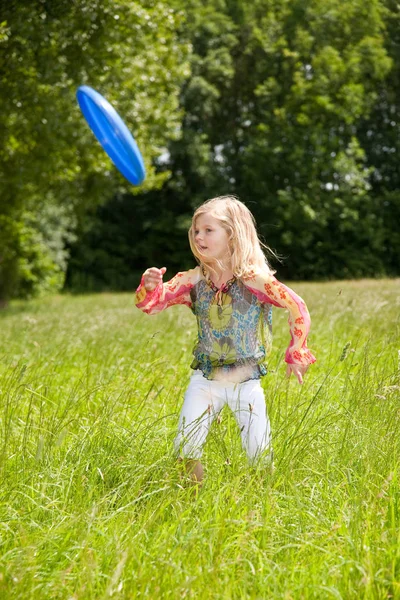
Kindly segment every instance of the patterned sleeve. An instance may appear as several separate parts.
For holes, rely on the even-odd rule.
[[[144,278],[143,276],[140,284],[135,293],[135,304],[139,309],[148,314],[156,314],[169,307],[178,304],[182,304],[191,307],[192,303],[190,295],[190,291],[199,278],[199,268],[197,268],[184,272],[179,272],[169,281],[165,283],[161,283],[151,292],[146,291],[144,284]]]
[[[291,289],[277,280],[272,274],[262,271],[258,271],[243,280],[244,285],[259,299],[262,304],[267,303],[289,310],[289,317],[288,321],[290,329],[291,341],[285,355],[285,361],[290,364],[308,365],[314,363],[316,359],[307,347],[307,338],[310,327],[310,316],[306,305],[300,296],[299,296]]]

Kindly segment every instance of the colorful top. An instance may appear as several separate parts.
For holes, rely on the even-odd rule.
[[[193,351],[194,359],[191,365],[192,369],[200,369],[207,379],[221,379],[240,382],[252,379],[258,379],[267,372],[265,359],[270,350],[272,335],[272,305],[288,309],[291,339],[285,358],[287,363],[306,365],[313,363],[315,359],[307,347],[307,337],[310,325],[310,317],[304,301],[292,290],[280,282],[270,273],[257,269],[248,277],[240,279],[233,278],[218,289],[199,266],[186,272],[180,272],[168,282],[159,285],[151,292],[146,291],[143,278],[136,292],[135,302],[137,307],[147,314],[155,314],[175,304],[183,304],[188,306],[197,317],[198,337]]]

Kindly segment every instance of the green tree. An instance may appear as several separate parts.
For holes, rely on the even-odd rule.
[[[373,211],[376,220],[380,221],[380,230],[384,232],[381,242],[381,254],[385,262],[386,272],[391,275],[399,275],[400,235],[400,164],[399,159],[400,149],[400,5],[395,0],[383,0],[383,16],[386,28],[385,43],[386,50],[392,61],[393,67],[379,87],[376,102],[369,118],[360,122],[357,128],[357,133],[366,154],[367,161],[372,170],[371,185],[371,193],[374,203]],[[376,237],[375,230],[372,234],[372,240]]]
[[[384,271],[384,260],[376,255],[384,237],[382,219],[376,214],[371,188],[372,173],[356,127],[369,118],[392,67],[392,61],[385,47],[385,27],[382,4],[377,0],[352,0],[344,5],[338,0],[298,1],[257,0],[251,3],[241,0],[202,2],[192,0],[186,6],[186,33],[193,45],[191,76],[182,91],[181,100],[185,113],[182,138],[171,145],[170,168],[174,175],[165,187],[181,194],[191,206],[214,194],[233,192],[250,204],[266,241],[289,259],[283,274],[297,278],[349,277]],[[356,257],[361,248],[364,256]]]
[[[181,117],[178,96],[182,79],[188,75],[187,57],[188,47],[178,39],[177,31],[182,18],[165,0],[150,0],[145,4],[129,0],[83,0],[79,2],[35,0],[29,3],[11,2],[2,8],[0,34],[0,65],[2,118],[0,128],[0,299],[62,286],[67,258],[65,248],[76,228],[95,207],[114,195],[131,189],[112,165],[85,123],[74,98],[78,85],[87,84],[102,92],[123,116],[131,127],[145,158],[148,175],[141,191],[159,188],[169,174],[155,171],[153,163],[168,141],[179,137]]]
[[[260,0],[251,16],[259,21],[246,45],[249,58],[246,69],[255,76],[249,95],[242,104],[248,105],[254,102],[255,108],[244,131],[243,155],[238,166],[241,174],[239,186],[241,194],[250,189],[267,239],[290,259],[287,274],[293,277],[347,277],[368,274],[375,259],[375,249],[368,243],[377,224],[370,218],[373,201],[369,195],[371,171],[366,166],[364,153],[356,134],[357,123],[369,115],[376,100],[378,87],[393,65],[384,48],[384,26],[378,0],[364,2],[353,0],[345,5],[335,0],[323,2],[295,2],[273,3]],[[369,255],[359,259],[355,254],[361,249]],[[262,177],[262,168],[271,175]],[[382,264],[375,267],[382,270]]]
[[[158,163],[158,172],[170,171],[172,175],[161,189],[135,199],[142,216],[135,229],[136,245],[129,254],[128,270],[140,270],[149,261],[175,269],[193,264],[185,235],[192,209],[206,198],[223,193],[237,193],[255,213],[263,238],[288,260],[279,266],[280,274],[292,278],[356,277],[398,272],[399,236],[396,227],[399,213],[398,126],[399,8],[394,0],[350,0],[345,5],[338,0],[253,0],[188,0],[184,5],[185,18],[180,30],[180,40],[192,44],[190,75],[181,87],[180,103],[183,113],[181,138],[169,143],[163,162]],[[85,259],[94,237],[77,250],[75,269],[93,271]],[[105,228],[104,212],[95,226]],[[100,250],[102,236],[95,233],[96,244]],[[174,0],[174,6],[182,6],[181,0]],[[112,246],[108,244],[107,253],[112,254]],[[156,203],[157,217],[152,209]]]

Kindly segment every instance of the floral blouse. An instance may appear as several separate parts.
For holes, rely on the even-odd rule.
[[[291,339],[285,358],[286,362],[305,365],[315,362],[315,358],[307,348],[307,337],[310,325],[310,317],[304,301],[290,289],[266,271],[256,270],[248,277],[240,279],[234,278],[227,282],[219,290],[207,277],[199,266],[186,272],[180,272],[168,282],[158,285],[151,293],[145,290],[143,278],[136,292],[135,302],[137,307],[147,314],[155,314],[175,304],[184,304],[191,308],[197,319],[198,335],[193,352],[194,359],[191,365],[192,369],[200,369],[206,378],[239,381],[258,379],[267,372],[265,359],[270,350],[272,335],[272,305],[288,310]]]

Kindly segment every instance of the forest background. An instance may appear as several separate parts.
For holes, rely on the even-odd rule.
[[[0,0],[0,302],[65,289],[80,291],[127,290],[134,288],[143,269],[149,265],[167,266],[169,274],[194,266],[186,235],[193,209],[209,197],[231,193],[237,194],[254,212],[262,239],[283,256],[283,264],[275,264],[282,278],[310,280],[390,276],[400,274],[400,8],[397,0],[226,0],[37,0],[25,1]],[[127,184],[97,143],[79,111],[75,96],[77,88],[84,83],[95,88],[115,106],[134,134],[145,160],[148,178],[138,189]]]

